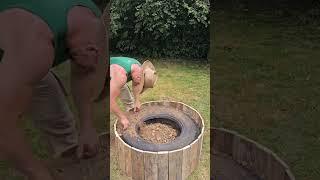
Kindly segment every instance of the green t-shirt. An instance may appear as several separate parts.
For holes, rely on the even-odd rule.
[[[141,65],[141,63],[137,60],[133,58],[125,57],[111,57],[110,60],[110,65],[115,64],[116,64],[124,68],[126,72],[127,76],[127,82],[131,81],[132,80],[131,73],[131,67],[134,63],[135,64]]]
[[[0,7],[0,12],[12,8],[20,8],[28,11],[38,16],[47,23],[54,35],[55,61],[54,59],[53,67],[67,60],[69,57],[66,40],[67,26],[67,15],[70,9],[75,6],[83,6],[91,9],[96,16],[100,17],[102,14],[98,7],[90,0],[1,0]]]

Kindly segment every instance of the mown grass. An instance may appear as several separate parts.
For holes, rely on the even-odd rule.
[[[210,100],[209,90],[210,86],[209,81],[210,83],[209,67],[207,63],[197,61],[193,63],[190,63],[185,60],[172,60],[165,59],[161,60],[153,60],[159,74],[159,79],[156,88],[145,93],[142,98],[142,102],[157,100],[171,100],[180,101],[192,106],[199,111],[204,118],[206,127],[201,162],[195,172],[191,175],[189,179],[201,180],[209,178],[210,140],[209,128]],[[39,130],[33,127],[29,117],[21,126],[25,131],[36,155],[45,160],[48,156],[47,146],[46,146]],[[114,122],[114,116],[110,122],[107,122],[109,114],[106,114],[106,102],[102,102],[96,105],[96,112],[95,125],[99,132],[105,132],[107,127],[106,123],[110,123],[111,129]],[[7,163],[0,163],[0,175],[1,179],[19,180],[23,178],[17,177],[15,172],[10,167]],[[69,80],[70,80],[68,64],[61,65],[55,69],[61,79],[66,86],[68,92],[70,92]],[[111,165],[111,179],[122,180],[126,178],[126,177],[122,175],[116,165],[114,154],[112,152]],[[70,106],[73,112],[76,112],[70,96],[68,98]],[[113,133],[112,128],[109,132]]]
[[[320,111],[319,103],[320,99],[320,63],[319,59],[320,55],[320,30],[319,26],[299,25],[295,19],[285,18],[277,18],[272,15],[255,13],[250,15],[242,13],[217,11],[214,15],[214,47],[212,65],[213,77],[211,77],[213,83],[214,119],[214,125],[235,130],[247,136],[268,147],[280,156],[289,166],[298,180],[315,180],[320,179],[320,123],[319,119]]]
[[[142,97],[142,102],[158,100],[170,100],[183,102],[193,107],[199,111],[205,120],[205,131],[201,161],[199,165],[189,178],[191,180],[196,180],[209,179],[210,169],[210,134],[209,130],[210,116],[210,74],[209,65],[201,61],[196,61],[192,63],[188,62],[185,60],[178,60],[163,59],[159,60],[152,60],[156,68],[159,75],[157,86],[153,89],[145,92]],[[128,179],[122,174],[118,168],[113,149],[111,149],[111,179],[120,180]],[[116,119],[113,115],[111,122],[113,125]]]

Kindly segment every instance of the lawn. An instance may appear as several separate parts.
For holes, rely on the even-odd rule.
[[[209,179],[210,149],[209,118],[210,120],[210,96],[209,92],[210,88],[210,75],[209,64],[197,61],[191,63],[186,60],[176,60],[162,59],[160,60],[152,60],[156,68],[159,75],[157,86],[153,89],[143,94],[142,98],[142,102],[157,100],[171,100],[180,101],[192,106],[199,111],[205,120],[205,127],[204,141],[201,161],[195,172],[190,176],[189,180],[196,180]],[[48,156],[46,147],[41,138],[39,131],[33,128],[31,121],[25,121],[22,126],[27,134],[32,145],[34,152],[40,157],[44,159]],[[108,116],[105,112],[105,105],[101,104],[96,104],[96,119],[95,124],[99,132],[103,132],[106,131],[106,121]],[[116,180],[122,180],[126,179],[119,170],[116,165],[113,149],[111,146],[111,179]],[[22,178],[14,177],[15,173],[9,168],[8,164],[4,163],[0,163],[0,175],[1,179],[19,180]],[[69,73],[68,64],[58,66],[55,70],[66,86],[67,90],[70,92],[68,83],[69,79]],[[115,119],[112,115],[111,125],[113,125]],[[74,111],[74,106],[70,103],[72,109]],[[71,99],[70,95],[68,98],[71,103]]]
[[[215,126],[232,129],[253,139],[269,148],[279,155],[289,166],[298,180],[320,180],[320,123],[319,119],[320,111],[320,93],[319,89],[320,83],[320,46],[319,42],[320,36],[320,26],[298,25],[296,20],[291,18],[277,18],[267,13],[247,13],[216,11],[214,15],[214,50],[212,68],[213,94],[214,110],[213,114]]]
[[[170,100],[183,102],[195,108],[202,115],[205,120],[205,130],[202,155],[199,166],[189,178],[191,180],[198,180],[209,179],[210,169],[210,133],[209,129],[210,111],[210,75],[209,64],[197,61],[191,63],[184,60],[178,60],[162,59],[160,60],[152,60],[159,75],[157,85],[154,89],[146,91],[143,95],[141,101],[144,102],[158,100]],[[128,179],[120,171],[115,160],[114,151],[111,147],[111,179],[118,180],[123,180]],[[116,119],[113,115],[111,121],[112,125]]]

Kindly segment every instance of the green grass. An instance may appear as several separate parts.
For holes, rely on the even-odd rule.
[[[145,92],[142,97],[141,102],[144,102],[158,100],[170,100],[183,102],[193,107],[198,110],[205,120],[205,130],[202,155],[199,165],[189,178],[191,180],[196,180],[209,179],[210,169],[210,134],[209,130],[210,110],[210,72],[208,64],[204,64],[203,62],[198,62],[190,63],[184,60],[177,60],[164,59],[160,60],[152,60],[156,68],[159,75],[157,86],[153,89]],[[112,148],[111,155],[111,179],[118,180],[129,179],[121,173],[116,163],[114,153]],[[113,116],[111,123],[114,124],[115,120],[114,116]]]
[[[45,137],[43,137],[41,131],[34,127],[31,117],[30,118],[28,113],[27,115],[21,123],[21,127],[24,131],[27,137],[27,139],[31,146],[33,151],[38,158],[43,159],[47,159],[50,155],[48,150],[48,146],[47,146]],[[105,110],[107,105],[102,102],[95,104],[95,120],[94,124],[97,129],[98,133],[105,132],[106,130],[107,117],[108,115]],[[0,179],[9,180],[22,180],[23,178],[17,174],[17,172],[6,162],[0,161]],[[70,64],[66,63],[61,65],[54,69],[54,70],[62,81],[67,89],[68,92],[70,92],[69,79],[70,81],[69,70],[69,65]],[[72,112],[76,113],[76,109],[72,102],[71,93],[67,98]]]
[[[165,59],[161,60],[153,60],[159,74],[157,85],[153,90],[148,91],[143,94],[141,102],[156,100],[171,100],[180,101],[192,106],[199,111],[205,120],[205,126],[206,126],[204,138],[203,150],[200,164],[195,172],[188,179],[195,180],[209,179],[210,141],[210,136],[208,128],[209,127],[210,101],[209,92],[210,86],[209,81],[210,83],[209,66],[207,65],[197,65],[199,64],[204,64],[200,62],[189,63],[184,60],[172,60]],[[22,126],[27,134],[33,149],[37,156],[43,159],[48,157],[47,149],[39,131],[33,127],[29,117],[26,122]],[[95,124],[99,132],[103,132],[106,131],[106,121],[108,116],[105,112],[106,105],[101,103],[97,104],[96,113]],[[7,163],[0,163],[0,177],[6,179],[19,180],[22,178],[15,177],[15,173]],[[69,73],[68,64],[57,67],[55,71],[59,74],[59,76],[66,86],[67,89],[70,93],[69,80]],[[121,173],[116,165],[115,158],[112,152],[111,165],[111,178],[115,180],[123,180],[127,178],[121,174]],[[69,96],[68,98],[71,108],[75,113],[75,109]],[[112,128],[115,119],[113,117],[110,123]]]
[[[235,130],[253,139],[269,148],[280,156],[289,166],[298,180],[315,180],[320,179],[320,123],[319,118],[320,109],[319,105],[320,99],[320,63],[319,59],[320,55],[320,29],[316,26],[298,26],[294,19],[286,18],[276,18],[265,14],[247,15],[240,13],[216,11],[214,17],[214,45],[212,69],[214,75],[211,78],[214,84],[213,88],[214,114],[214,125]]]

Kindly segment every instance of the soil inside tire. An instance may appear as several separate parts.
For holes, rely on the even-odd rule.
[[[143,139],[152,143],[159,144],[167,143],[173,141],[178,135],[179,134],[179,130],[169,124],[156,121],[157,122],[148,123],[144,123],[139,129],[139,134]]]

